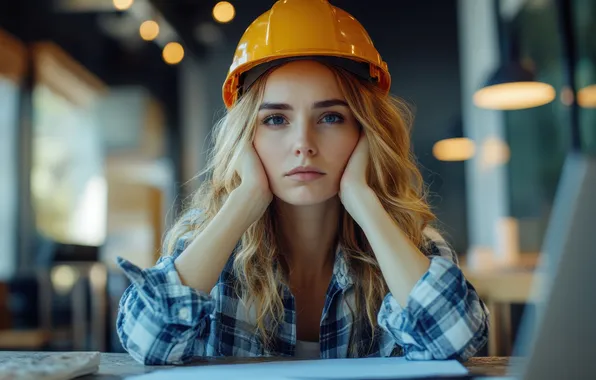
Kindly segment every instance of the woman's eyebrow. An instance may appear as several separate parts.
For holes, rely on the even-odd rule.
[[[327,108],[335,106],[340,106],[349,107],[346,101],[339,99],[330,99],[328,100],[319,101],[314,103],[313,104],[312,108]],[[292,106],[286,103],[280,103],[264,102],[260,105],[259,110],[293,110]]]
[[[313,103],[313,108],[327,108],[335,106],[343,106],[348,107],[348,105],[346,101],[339,99],[330,99],[328,100],[321,101]]]
[[[284,103],[278,103],[264,102],[259,106],[259,111],[262,110],[293,110],[292,106],[288,104]]]

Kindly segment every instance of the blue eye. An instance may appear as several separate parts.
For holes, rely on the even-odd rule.
[[[345,120],[344,119],[341,115],[337,114],[327,114],[329,115],[325,115],[321,120],[322,123],[327,124],[336,124],[341,123]]]
[[[273,125],[278,126],[276,125],[281,125],[285,124],[285,119],[283,116],[277,115],[271,115],[263,120],[263,124],[268,125]]]

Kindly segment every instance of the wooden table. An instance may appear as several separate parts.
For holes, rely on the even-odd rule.
[[[112,380],[123,379],[127,376],[143,374],[172,367],[164,366],[143,366],[132,359],[128,354],[110,353],[102,353],[100,367],[98,373],[78,378],[82,380]],[[470,374],[481,376],[502,376],[506,374],[507,366],[510,358],[504,357],[479,357],[477,358],[472,358],[463,365],[470,370]],[[195,365],[206,365],[240,363],[247,363],[259,361],[263,361],[263,359],[212,358],[197,361]],[[7,360],[13,360],[21,358],[26,358],[48,354],[47,352],[18,352],[0,351],[0,363]],[[274,359],[264,359],[267,360],[276,360]]]

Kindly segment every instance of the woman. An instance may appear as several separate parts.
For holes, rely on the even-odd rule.
[[[421,178],[410,152],[409,117],[402,103],[388,95],[390,76],[362,26],[348,14],[322,0],[281,0],[249,27],[240,42],[223,91],[228,113],[216,128],[214,150],[208,171],[211,175],[194,197],[188,211],[166,236],[166,253],[153,268],[141,270],[125,260],[118,261],[132,283],[121,299],[117,331],[126,350],[137,360],[150,365],[184,363],[196,356],[287,356],[327,358],[405,355],[409,359],[468,359],[487,342],[488,311],[458,267],[456,257],[439,235],[427,227],[434,218],[424,198]]]

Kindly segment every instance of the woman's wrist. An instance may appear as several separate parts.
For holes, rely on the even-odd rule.
[[[246,220],[247,228],[261,217],[271,202],[272,198],[272,195],[268,194],[264,191],[258,188],[241,185],[231,192],[227,202],[232,202],[234,207],[240,209],[241,211],[242,218]]]
[[[371,203],[378,202],[378,199],[374,191],[368,185],[359,185],[355,186],[352,186],[342,189],[341,198],[345,208],[350,214],[354,220],[358,222],[363,212],[364,214],[369,206],[370,207]]]

